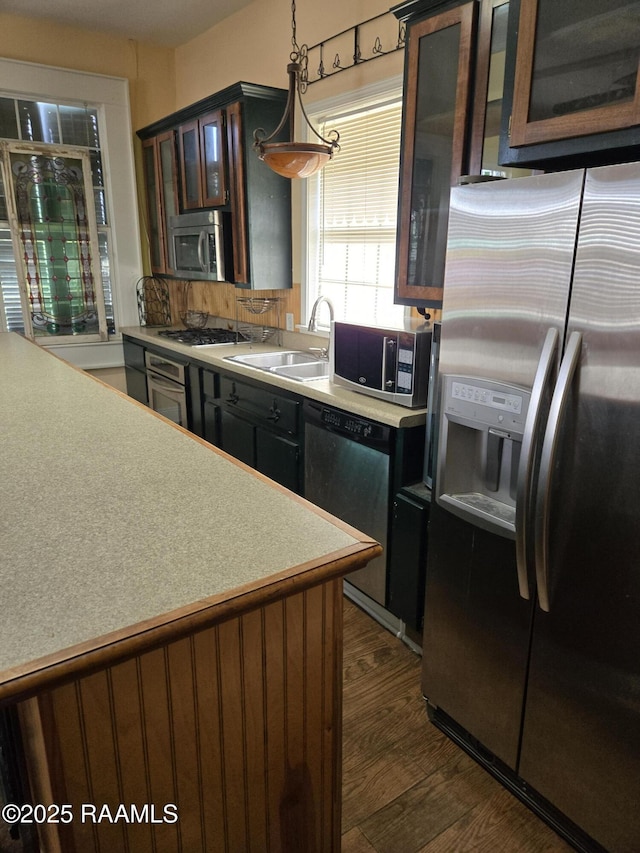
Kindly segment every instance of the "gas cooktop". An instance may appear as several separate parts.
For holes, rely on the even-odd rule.
[[[157,334],[191,346],[223,344],[235,343],[236,341],[241,342],[248,340],[244,335],[228,329],[220,328],[204,328],[200,329],[189,328],[180,330],[163,330]]]

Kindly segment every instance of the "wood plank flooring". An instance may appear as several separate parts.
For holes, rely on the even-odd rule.
[[[573,849],[428,721],[420,692],[421,658],[346,598],[344,604],[343,794],[342,853],[525,853],[569,853]]]

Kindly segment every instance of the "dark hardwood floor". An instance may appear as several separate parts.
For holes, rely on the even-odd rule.
[[[545,853],[569,853],[573,849],[427,720],[420,690],[421,658],[345,597],[343,744],[343,796],[342,853]]]

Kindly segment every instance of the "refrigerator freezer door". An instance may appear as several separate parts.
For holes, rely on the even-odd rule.
[[[530,395],[550,328],[563,337],[569,297],[584,172],[579,171],[458,187],[452,190],[440,351],[440,374],[446,389],[445,376],[465,377],[464,387],[509,387]],[[523,599],[518,581],[515,541],[449,512],[445,501],[432,507],[426,585],[423,648],[423,694],[514,770],[517,764],[531,626],[532,602]],[[435,486],[436,498],[445,490],[448,477],[459,492],[474,491],[483,481],[490,499],[497,494],[490,487],[496,466],[505,464],[507,443],[496,429],[479,442],[476,429],[468,428],[466,438],[473,447],[465,449],[464,425],[456,424],[457,451],[445,460],[440,454]]]
[[[591,170],[587,175],[567,333],[582,334],[581,357],[559,427],[556,462],[551,473],[549,517],[549,612],[536,611],[519,774],[529,783],[610,852],[635,853],[640,849],[640,438],[640,165],[628,164]]]

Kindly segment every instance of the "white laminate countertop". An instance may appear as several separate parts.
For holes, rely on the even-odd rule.
[[[2,508],[0,515],[1,593],[0,687],[20,676],[39,659],[73,657],[75,647],[119,631],[202,600],[228,595],[246,585],[267,584],[273,574],[302,571],[372,547],[372,540],[359,534],[126,397],[13,333],[0,333],[0,389]]]
[[[210,365],[214,368],[286,389],[302,396],[396,428],[419,426],[426,423],[426,408],[412,409],[364,395],[336,385],[327,378],[305,382],[298,381],[225,360],[227,356],[259,352],[272,352],[279,349],[304,349],[304,344],[298,346],[296,342],[307,337],[285,332],[287,345],[281,348],[271,342],[263,344],[233,344],[210,347],[192,347],[159,335],[159,328],[137,327],[122,327],[121,333],[137,339],[143,344],[153,344],[180,354],[186,358]]]

